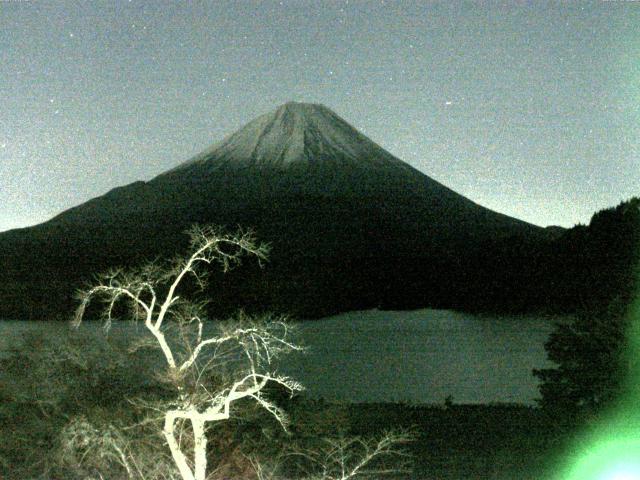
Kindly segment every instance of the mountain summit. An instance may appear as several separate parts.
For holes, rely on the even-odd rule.
[[[327,107],[317,104],[289,102],[268,113],[258,117],[201,153],[150,182],[167,187],[189,184],[191,189],[204,183],[210,186],[222,182],[221,190],[234,196],[233,185],[243,185],[243,195],[255,196],[308,195],[365,197],[414,193],[447,202],[463,201],[469,204],[473,203],[415,169],[372,141]]]
[[[288,103],[256,119],[197,156],[147,182],[137,182],[116,189],[62,213],[42,225],[0,234],[0,317],[25,317],[31,313],[72,309],[70,295],[87,277],[114,266],[141,263],[144,259],[172,256],[186,249],[184,230],[194,223],[220,225],[228,229],[253,228],[258,238],[272,244],[268,269],[237,272],[225,278],[225,289],[209,292],[219,309],[241,307],[292,313],[307,318],[346,310],[389,306],[394,308],[463,305],[474,295],[483,299],[495,283],[489,261],[478,267],[477,258],[487,258],[487,252],[503,239],[538,239],[546,235],[543,229],[481,207],[393,156],[321,104]]]
[[[335,113],[323,105],[305,103],[289,102],[269,113],[256,118],[239,130],[196,157],[177,168],[177,170],[192,168],[237,168],[252,167],[285,169],[295,164],[303,163],[314,164],[324,162],[335,168],[351,167],[356,164],[362,167],[364,163],[379,167],[386,164],[392,165],[397,168],[404,168],[405,164],[360,133]]]

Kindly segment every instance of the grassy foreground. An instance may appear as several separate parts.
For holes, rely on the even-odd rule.
[[[521,405],[443,405],[419,406],[400,403],[363,404],[342,404],[309,399],[302,395],[290,399],[284,395],[276,400],[291,418],[290,431],[287,435],[276,422],[269,423],[252,408],[240,409],[234,419],[209,431],[212,463],[228,473],[220,478],[251,478],[252,473],[246,460],[248,454],[272,458],[281,450],[293,446],[300,449],[315,448],[327,437],[376,437],[389,430],[411,430],[416,440],[402,447],[412,456],[413,472],[399,475],[395,478],[435,480],[491,479],[496,480],[544,480],[554,477],[555,467],[563,458],[564,450],[577,426],[550,416],[540,409]],[[76,331],[64,342],[45,336],[34,335],[26,339],[23,348],[12,356],[0,360],[0,479],[86,479],[91,469],[105,466],[101,457],[89,466],[78,469],[74,459],[62,461],[60,432],[73,418],[84,417],[99,425],[130,425],[144,419],[145,412],[136,411],[130,400],[136,398],[163,398],[167,395],[166,386],[155,382],[153,372],[156,364],[150,352],[127,354],[127,343],[114,337],[94,337]],[[150,426],[133,439],[141,449],[150,444],[149,465],[157,465],[167,446]],[[113,472],[106,480],[120,480],[123,472]],[[277,397],[283,392],[271,392]]]
[[[558,423],[537,408],[513,405],[455,405],[450,407],[426,406],[410,406],[403,404],[335,404],[317,400],[299,399],[291,402],[292,436],[297,443],[305,443],[314,435],[351,435],[371,437],[388,430],[403,428],[409,429],[415,434],[415,441],[403,447],[411,456],[413,471],[393,478],[435,480],[457,480],[480,479],[505,480],[542,480],[550,478],[570,435],[571,427]],[[45,451],[55,445],[55,437],[37,435],[39,414],[33,410],[22,416],[5,404],[2,413],[13,413],[12,418],[2,418],[3,428],[12,428],[14,435],[21,427],[36,443],[31,446]],[[35,472],[29,465],[19,463],[38,461],[33,450],[20,452],[5,444],[2,449],[13,453],[12,459],[16,464],[6,463],[0,467],[0,479],[22,478],[25,471]],[[261,444],[260,449],[264,448],[264,443],[255,441],[256,433],[245,423],[234,436],[236,442]]]
[[[414,429],[418,439],[407,447],[413,457],[414,469],[408,478],[436,480],[488,479],[495,480],[544,480],[553,477],[556,463],[561,457],[575,427],[568,423],[563,423],[545,413],[541,409],[518,405],[452,405],[447,407],[431,406],[410,406],[402,404],[349,405],[351,434],[366,435],[382,429],[405,427]]]

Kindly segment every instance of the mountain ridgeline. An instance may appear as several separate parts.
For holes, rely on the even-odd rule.
[[[36,226],[0,234],[0,317],[41,319],[69,315],[74,307],[72,292],[93,275],[111,267],[132,265],[185,252],[188,238],[183,233],[192,223],[215,224],[234,230],[239,226],[254,229],[258,238],[271,244],[270,261],[263,270],[250,261],[223,277],[213,271],[208,293],[213,313],[223,315],[241,307],[251,311],[277,311],[308,319],[353,309],[437,307],[479,311],[571,311],[584,303],[606,301],[631,283],[631,253],[638,241],[637,199],[595,216],[590,227],[544,229],[484,208],[407,165],[374,143],[324,106],[290,102],[258,118],[203,153],[148,182],[138,182],[115,189]],[[606,229],[598,225],[606,217]]]

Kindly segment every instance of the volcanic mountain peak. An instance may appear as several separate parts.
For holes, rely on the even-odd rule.
[[[242,307],[298,313],[302,318],[384,305],[390,308],[454,307],[486,304],[484,297],[503,299],[496,286],[495,267],[512,259],[517,262],[523,248],[549,236],[542,229],[483,208],[394,157],[360,133],[325,106],[289,102],[269,114],[261,116],[199,156],[151,180],[121,187],[64,212],[41,225],[0,235],[0,316],[18,317],[70,309],[69,294],[95,273],[112,267],[134,265],[145,259],[168,256],[185,248],[183,231],[192,224],[216,224],[233,230],[237,225],[255,229],[260,240],[273,244],[269,278],[249,268],[239,271],[230,287],[211,292],[216,306],[233,310]],[[504,298],[513,297],[511,284],[522,278],[522,265],[515,263],[504,279]],[[513,243],[515,250],[502,248]]]
[[[363,135],[327,107],[317,104],[289,102],[269,113],[258,117],[207,150],[176,168],[177,171],[197,165],[214,168],[225,167],[230,168],[239,167],[286,168],[293,164],[302,163],[317,163],[327,160],[333,165],[346,163],[352,165],[356,161],[362,167],[362,162],[392,164],[406,168],[405,164]]]

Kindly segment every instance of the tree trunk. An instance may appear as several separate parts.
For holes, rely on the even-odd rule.
[[[207,462],[207,440],[205,430],[205,422],[201,419],[191,419],[194,437],[194,451],[195,473],[195,480],[205,480],[206,476]]]
[[[195,480],[194,474],[191,470],[188,464],[185,456],[181,450],[180,447],[175,438],[175,433],[174,429],[176,417],[176,411],[170,411],[165,414],[165,420],[163,433],[168,444],[175,463],[183,479],[184,480]]]

